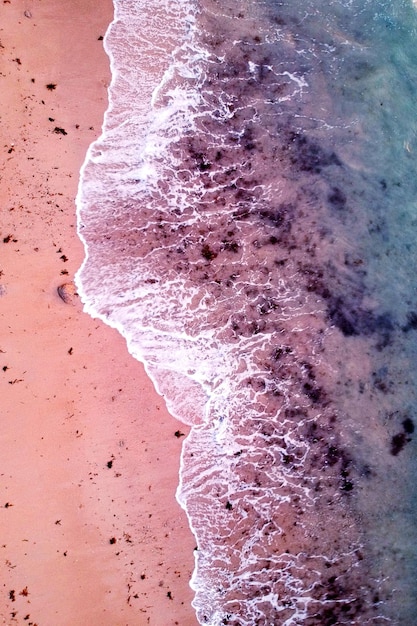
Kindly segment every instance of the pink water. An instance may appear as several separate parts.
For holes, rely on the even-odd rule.
[[[102,135],[91,147],[81,174],[78,202],[79,232],[88,254],[76,280],[87,310],[121,331],[133,356],[142,361],[173,415],[193,427],[183,447],[178,500],[186,510],[197,545],[192,585],[197,618],[201,624],[268,625],[393,624],[412,625],[414,610],[415,541],[413,473],[415,466],[413,390],[415,305],[406,270],[412,259],[401,265],[408,242],[394,238],[402,223],[394,211],[407,165],[391,181],[392,161],[403,163],[392,146],[386,157],[373,146],[374,129],[386,123],[357,95],[364,84],[375,99],[382,97],[374,77],[381,16],[367,3],[365,7],[301,6],[262,2],[160,2],[115,1],[116,15],[104,42],[111,59],[113,77]],[[383,58],[378,75],[399,77]],[[410,222],[404,197],[403,225]],[[374,23],[374,40],[366,28]]]

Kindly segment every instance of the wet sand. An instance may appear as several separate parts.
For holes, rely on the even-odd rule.
[[[106,105],[109,70],[101,39],[112,16],[112,2],[74,1],[62,3],[57,0],[3,1],[0,34],[1,196],[0,269],[0,382],[2,402],[0,485],[0,623],[45,626],[196,625],[188,582],[193,568],[194,541],[185,516],[175,500],[181,442],[187,429],[170,417],[140,365],[128,355],[124,341],[116,332],[84,314],[78,297],[69,290],[63,300],[56,289],[71,282],[83,259],[83,248],[76,234],[75,204],[79,170],[89,144],[97,137]]]

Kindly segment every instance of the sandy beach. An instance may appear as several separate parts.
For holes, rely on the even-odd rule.
[[[1,194],[0,269],[0,381],[2,402],[0,484],[0,623],[9,625],[58,626],[196,625],[189,586],[195,544],[184,514],[175,500],[181,444],[187,429],[168,414],[161,397],[156,394],[141,365],[129,356],[123,339],[116,332],[84,314],[78,296],[71,291],[72,280],[83,259],[84,250],[76,234],[75,203],[79,171],[89,144],[98,136],[107,100],[109,65],[101,41],[112,15],[111,0],[98,4],[92,0],[6,0],[1,4],[0,37]]]

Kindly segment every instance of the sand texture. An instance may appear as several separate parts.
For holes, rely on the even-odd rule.
[[[72,281],[85,253],[76,234],[75,204],[79,170],[89,143],[99,134],[102,117],[107,104],[108,62],[100,39],[112,17],[111,1],[7,0],[0,5],[1,222],[0,227],[0,377],[1,399],[0,469],[0,623],[39,626],[88,626],[195,625],[196,619],[190,604],[192,596],[188,583],[192,571],[194,542],[185,515],[174,499],[182,438],[174,435],[188,430],[168,415],[162,400],[155,392],[141,365],[128,355],[124,340],[114,331],[84,314]]]

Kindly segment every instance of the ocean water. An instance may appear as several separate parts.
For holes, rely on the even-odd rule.
[[[115,18],[104,39],[113,74],[102,134],[89,149],[81,174],[78,198],[78,230],[87,254],[76,280],[87,312],[121,331],[133,356],[142,361],[173,416],[193,427],[183,446],[177,499],[186,511],[196,539],[193,604],[199,624],[246,626],[326,626],[335,624],[415,626],[417,611],[417,453],[414,432],[416,426],[417,318],[417,11],[411,0],[115,0]]]

